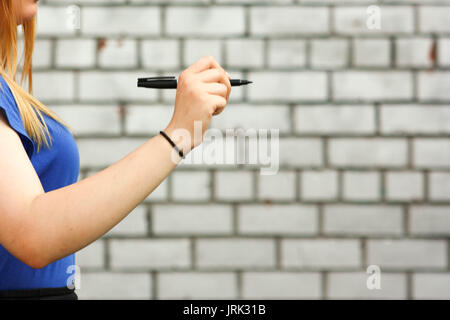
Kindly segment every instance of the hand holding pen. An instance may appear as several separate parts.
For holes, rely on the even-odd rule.
[[[230,76],[212,56],[204,56],[180,73],[177,80],[174,76],[146,78],[139,79],[137,83],[138,87],[154,88],[176,88],[175,106],[173,115],[164,132],[173,143],[181,150],[184,155],[202,142],[212,116],[220,114],[227,105],[232,86],[241,85],[251,83],[251,81],[235,79],[230,80]],[[199,127],[201,128],[201,132],[197,132]]]
[[[173,76],[163,76],[159,77],[153,77],[139,78],[137,86],[140,87],[150,88],[167,89],[167,88],[176,89],[177,87],[177,79]],[[230,79],[231,86],[239,86],[248,84],[252,83],[252,81],[237,79]]]

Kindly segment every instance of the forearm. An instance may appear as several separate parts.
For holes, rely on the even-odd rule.
[[[69,186],[39,195],[35,198],[30,207],[27,220],[29,241],[33,241],[46,256],[45,261],[52,262],[77,251],[99,238],[119,222],[151,193],[170,173],[177,166],[172,157],[172,147],[161,135],[157,135],[114,164],[95,174]]]

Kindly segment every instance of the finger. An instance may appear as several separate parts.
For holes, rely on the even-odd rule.
[[[203,71],[214,67],[214,63],[215,61],[213,57],[209,55],[206,55],[199,59],[186,69],[187,70],[194,73],[198,73]]]
[[[228,77],[224,75],[223,71],[217,68],[215,68],[211,69],[205,70],[198,74],[201,79],[202,80],[206,82],[217,82],[222,83],[226,86],[227,90],[226,99],[228,100],[231,90],[231,83]]]
[[[214,113],[213,112],[213,116],[220,114],[225,108],[226,107],[217,107]]]
[[[210,95],[210,102],[213,108],[211,114],[214,114],[217,110],[218,109],[222,108],[222,109],[226,107],[227,101],[224,97],[216,95]]]
[[[220,70],[216,68],[211,68],[213,69],[208,69],[201,72],[198,75],[201,80],[205,82],[218,82],[222,79],[223,75],[223,74]]]
[[[227,75],[227,73],[225,70],[217,61],[213,60],[212,62],[213,66],[214,66],[223,72],[224,76],[223,82],[228,88],[227,101],[231,91],[231,84],[230,80],[231,76]]]
[[[205,83],[204,85],[208,93],[221,96],[225,98],[227,98],[228,92],[228,90],[226,86],[222,83],[214,82],[210,82],[212,83]]]

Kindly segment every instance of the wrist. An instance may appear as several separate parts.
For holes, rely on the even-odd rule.
[[[178,128],[174,126],[170,125],[168,125],[163,131],[175,144],[178,148],[178,149],[182,151],[185,157],[188,154],[192,148],[190,138],[190,134],[189,137],[185,136],[189,134],[188,133],[187,130]]]

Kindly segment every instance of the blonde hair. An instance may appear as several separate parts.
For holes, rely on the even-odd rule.
[[[52,111],[32,95],[32,57],[34,45],[36,24],[36,17],[26,21],[21,24],[23,30],[24,40],[24,52],[22,57],[24,58],[21,77],[21,84],[28,78],[28,92],[16,82],[16,75],[18,66],[17,55],[18,26],[16,13],[13,4],[13,0],[0,0],[0,74],[4,79],[8,85],[13,95],[26,131],[28,135],[37,145],[37,153],[44,143],[49,149],[52,139],[42,113],[52,118],[66,127],[71,131],[70,127]],[[0,84],[0,90],[5,90],[3,89]]]

